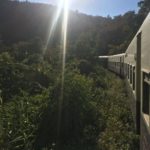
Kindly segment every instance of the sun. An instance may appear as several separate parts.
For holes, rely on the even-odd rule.
[[[64,31],[63,35],[66,36],[66,31],[65,31],[67,28],[68,21],[69,7],[69,1],[71,0],[58,0],[57,3],[57,8],[55,13],[53,17],[52,23],[51,23],[49,31],[47,40],[46,44],[45,48],[46,46],[45,50],[47,48],[48,44],[51,40],[53,37],[58,21],[61,15],[63,14],[62,30],[63,33]],[[65,38],[67,37],[62,37]]]

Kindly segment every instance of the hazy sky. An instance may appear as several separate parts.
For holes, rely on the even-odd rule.
[[[137,3],[141,0],[70,0],[71,4],[70,5],[70,9],[77,10],[84,13],[94,15],[106,16],[108,15],[113,16],[117,15],[122,14],[130,10],[134,10],[137,11],[138,9]],[[57,5],[57,4],[59,0],[30,0],[28,1],[37,2],[48,3],[52,4]]]

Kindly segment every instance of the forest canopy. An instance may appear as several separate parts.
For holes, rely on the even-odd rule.
[[[85,53],[91,55],[90,52],[94,55],[107,54],[111,54],[124,52],[149,10],[148,0],[146,1],[142,1],[138,4],[141,8],[137,14],[133,11],[129,11],[123,15],[119,15],[112,18],[108,16],[107,18],[98,16],[92,16],[84,14],[77,12],[71,11],[69,12],[68,41],[69,39],[68,46],[69,46],[68,50],[71,55],[80,55],[81,52],[81,57],[84,57]],[[0,37],[1,43],[12,45],[22,41],[28,41],[38,37],[45,44],[48,37],[49,32],[52,22],[53,16],[56,10],[56,7],[51,5],[25,2],[12,1],[4,0],[0,2]],[[55,47],[60,44],[61,17],[60,17],[52,43],[51,42],[50,47]],[[81,46],[84,45],[84,47]]]

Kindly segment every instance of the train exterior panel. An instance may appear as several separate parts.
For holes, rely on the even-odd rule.
[[[149,73],[150,69],[150,14],[149,14],[142,26],[139,31],[139,34],[141,31],[141,44],[142,42],[141,46],[142,48],[141,61],[142,59],[141,63],[142,69],[144,69],[148,71]]]
[[[137,131],[140,135],[140,149],[143,150],[150,150],[150,13],[145,20],[141,27],[131,42],[125,53],[116,55],[108,56],[107,55],[108,62],[108,66],[109,70],[110,70],[121,76],[125,77],[126,82],[131,101],[131,107],[133,114]],[[99,58],[103,58],[105,57],[101,57]]]

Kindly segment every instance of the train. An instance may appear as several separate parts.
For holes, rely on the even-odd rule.
[[[103,58],[107,59],[108,69],[113,72],[122,77],[125,78],[127,88],[131,102],[131,108],[133,116],[135,123],[137,133],[140,135],[140,150],[150,150],[150,12],[142,24],[142,25],[136,34],[125,52],[120,54],[108,56],[99,56],[99,58]]]

